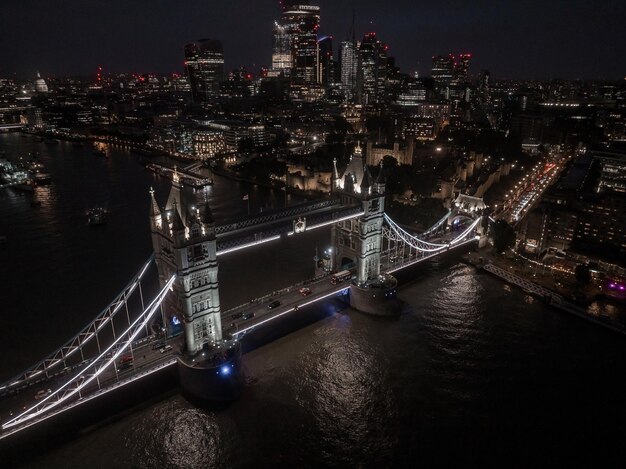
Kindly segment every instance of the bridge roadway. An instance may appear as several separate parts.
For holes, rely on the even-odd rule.
[[[296,312],[301,308],[324,299],[334,296],[350,287],[348,282],[342,282],[335,285],[330,282],[331,274],[325,274],[314,279],[302,282],[267,295],[236,307],[222,313],[222,327],[226,334],[232,334],[240,338],[246,333],[258,326],[265,324],[288,313]],[[309,293],[303,294],[299,289],[306,288]],[[270,309],[270,305],[276,302],[280,303]]]
[[[225,334],[231,334],[239,338],[254,329],[287,314],[295,314],[304,307],[336,295],[349,288],[350,282],[346,281],[335,285],[330,282],[331,274],[325,275],[294,285],[226,311],[222,312],[222,324]],[[176,363],[176,356],[181,353],[183,342],[182,334],[167,339],[166,344],[172,348],[164,349],[159,344],[163,341],[153,336],[149,336],[137,342],[132,351],[134,358],[133,365],[124,370],[117,371],[112,367],[105,370],[99,375],[99,383],[95,380],[69,399],[50,412],[0,432],[0,440],[29,426],[73,408]],[[0,399],[0,425],[41,401],[34,398],[40,390],[57,389],[71,376],[78,375],[89,362],[88,360],[70,372],[53,376],[48,380],[41,381]],[[402,256],[394,256],[390,253],[384,253],[381,257],[381,272],[391,273],[435,257],[441,252],[418,257],[415,253],[406,253]],[[476,242],[475,237],[448,248],[454,249]],[[301,293],[300,288],[307,288],[311,292],[306,294]],[[277,301],[278,305],[269,309],[270,304]]]
[[[116,373],[114,368],[110,367],[102,372],[99,376],[100,388],[96,379],[91,382],[78,393],[41,418],[32,418],[32,424],[34,424],[75,407],[153,373],[168,367],[176,363],[176,355],[180,352],[182,345],[182,335],[167,339],[166,344],[172,348],[162,351],[162,347],[154,348],[155,343],[160,343],[161,339],[150,336],[140,341],[133,349],[132,353],[134,357],[133,365]],[[3,397],[0,401],[0,426],[22,412],[41,402],[44,398],[37,400],[36,396],[39,391],[50,389],[57,389],[71,377],[79,374],[91,360],[87,360],[70,373],[57,375],[46,381],[41,381],[33,385],[21,389],[16,393]],[[22,424],[0,432],[0,440],[22,429],[31,425],[31,420]]]

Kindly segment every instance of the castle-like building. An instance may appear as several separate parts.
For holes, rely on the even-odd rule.
[[[172,299],[164,304],[164,325],[182,323],[184,332],[187,355],[194,355],[204,347],[218,345],[222,340],[222,332],[218,283],[218,268],[216,252],[215,222],[208,202],[201,208],[185,200],[178,173],[174,171],[171,190],[163,212],[159,207],[151,190],[151,203],[150,220],[153,245],[161,286],[174,274],[177,274]]]
[[[184,344],[178,359],[178,372],[181,386],[190,396],[204,400],[230,400],[238,396],[243,386],[243,376],[241,364],[241,347],[236,339],[223,337],[218,281],[217,247],[215,221],[207,201],[200,207],[187,198],[182,188],[179,175],[175,169],[173,173],[172,186],[165,207],[161,210],[151,190],[150,225],[153,246],[161,287],[174,275],[173,295],[168,295],[162,306],[164,327],[166,325],[168,335],[174,335],[181,323],[184,335]]]
[[[366,164],[360,144],[356,148],[345,170],[340,176],[335,160],[333,178],[333,192],[340,197],[345,205],[360,204],[364,213],[358,218],[343,221],[335,224],[331,232],[333,251],[333,264],[337,270],[356,268],[356,278],[350,289],[350,303],[352,307],[363,312],[379,315],[397,314],[397,305],[394,301],[397,282],[391,275],[381,275],[380,263],[381,261],[384,217],[385,185],[382,167],[376,180],[374,180]]]

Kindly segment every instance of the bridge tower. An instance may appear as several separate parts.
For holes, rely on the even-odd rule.
[[[385,185],[383,171],[381,166],[378,178],[374,181],[368,168],[365,164],[361,148],[359,143],[342,177],[335,178],[335,192],[340,195],[344,204],[361,204],[364,214],[357,219],[340,222],[334,225],[331,236],[333,245],[334,265],[340,270],[352,266],[356,268],[356,279],[350,290],[350,298],[351,306],[363,312],[380,315],[396,314],[395,308],[388,300],[395,298],[396,280],[390,275],[381,275],[380,262],[382,247],[385,200]]]
[[[214,346],[222,340],[222,332],[218,283],[218,267],[216,253],[215,223],[208,202],[204,205],[203,210],[184,201],[178,174],[175,170],[172,186],[165,209],[161,213],[152,192],[152,199],[150,216],[153,246],[161,284],[173,274],[177,274],[174,289],[173,301],[167,302],[164,309],[164,325],[171,325],[182,323],[185,337],[185,350],[188,355],[194,355],[206,345]]]
[[[181,386],[190,396],[202,400],[219,401],[235,399],[239,394],[243,385],[240,344],[236,340],[223,338],[218,283],[218,271],[215,223],[208,201],[201,208],[186,200],[178,173],[174,170],[172,185],[165,209],[161,212],[151,189],[151,202],[150,217],[152,240],[161,285],[175,273],[176,279],[173,285],[173,295],[169,295],[164,302],[163,315],[164,326],[182,324],[184,336],[184,348],[178,358],[178,371]]]

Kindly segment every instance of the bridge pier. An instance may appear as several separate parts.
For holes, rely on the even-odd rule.
[[[210,402],[227,402],[238,398],[244,385],[244,378],[242,366],[242,360],[241,345],[239,341],[233,340],[218,347],[211,347],[195,356],[183,355],[178,358],[178,373],[180,385],[187,395],[195,400]]]
[[[396,296],[397,284],[397,280],[392,275],[385,275],[378,284],[373,282],[363,286],[352,284],[350,287],[350,307],[360,312],[372,315],[381,316],[397,316],[400,312],[400,303]]]
[[[164,212],[159,208],[152,192],[150,217],[153,245],[160,278],[168,278],[174,275],[176,279],[172,287],[174,299],[165,308],[163,320],[164,325],[182,325],[184,336],[184,350],[178,359],[178,372],[180,384],[188,395],[203,401],[225,401],[237,398],[243,386],[240,342],[223,338],[218,282],[217,242],[214,219],[207,201],[202,212],[199,207],[189,206],[182,197],[178,175],[175,171],[169,197]]]
[[[359,144],[342,178],[335,177],[334,188],[346,202],[357,202],[362,205],[363,215],[356,219],[335,224],[332,233],[334,264],[339,271],[343,268],[345,259],[352,260],[356,266],[356,278],[350,287],[350,307],[364,313],[381,316],[398,315],[400,310],[396,295],[397,281],[393,276],[381,273],[381,260],[385,203],[385,186],[382,167],[377,181],[372,181],[372,177],[364,161]]]

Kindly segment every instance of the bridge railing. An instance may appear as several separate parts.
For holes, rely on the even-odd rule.
[[[248,302],[239,305],[222,312],[222,316],[226,317],[238,310],[247,308],[254,304],[261,304],[285,293],[291,292],[298,288],[304,287],[308,285],[311,285],[330,276],[330,274],[322,274],[311,279],[305,280],[272,292],[261,297],[254,298]]]
[[[100,314],[77,334],[58,349],[42,360],[27,370],[14,377],[0,386],[0,395],[10,390],[20,388],[42,378],[49,378],[51,373],[55,374],[62,370],[61,365],[66,368],[68,359],[77,353],[81,352],[81,361],[86,361],[82,349],[93,340],[107,325],[111,325],[115,338],[115,330],[113,326],[113,319],[127,303],[132,294],[139,288],[141,300],[143,309],[143,295],[141,291],[141,282],[150,265],[154,259],[154,255],[152,255],[122,291]]]
[[[305,215],[313,211],[341,204],[339,198],[331,198],[311,203],[311,202],[295,205],[280,211],[262,214],[239,221],[217,226],[216,231],[216,235],[224,234],[233,231],[250,228],[262,224],[300,215]]]
[[[127,329],[114,340],[99,356],[84,367],[79,374],[73,376],[47,396],[34,405],[2,425],[3,430],[22,425],[45,415],[63,404],[72,400],[82,398],[81,394],[92,382],[96,381],[98,390],[101,389],[100,377],[104,371],[115,365],[119,356],[131,347],[138,335],[147,325],[161,305],[176,279],[174,274],[166,283],[162,289],[137,318],[131,323]],[[114,367],[116,379],[118,370]]]

